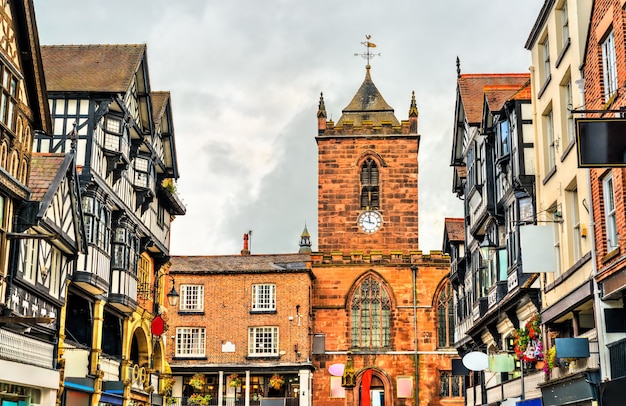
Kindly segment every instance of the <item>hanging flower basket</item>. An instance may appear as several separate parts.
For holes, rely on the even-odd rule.
[[[209,403],[212,398],[210,394],[202,394],[194,393],[189,397],[188,401],[190,405],[209,405]]]
[[[277,390],[281,388],[283,386],[284,382],[284,378],[277,374],[274,374],[270,379],[269,383],[270,387]]]
[[[161,378],[161,388],[160,395],[162,396],[166,396],[170,394],[173,387],[176,381],[172,376],[167,375],[163,375]]]
[[[189,385],[195,388],[196,389],[201,389],[204,387],[205,383],[205,378],[203,374],[196,374],[189,380]]]
[[[228,385],[231,387],[235,388],[241,385],[241,380],[236,373],[234,373],[228,376],[229,381]]]
[[[543,346],[541,334],[541,320],[540,315],[536,314],[525,324],[524,328],[519,328],[514,331],[514,350],[517,358],[528,363],[534,363],[543,360],[544,356],[543,351]]]

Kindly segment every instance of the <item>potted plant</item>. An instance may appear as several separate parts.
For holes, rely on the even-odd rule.
[[[241,381],[237,374],[235,373],[232,374],[228,376],[229,381],[228,385],[231,387],[235,388],[241,385]]]
[[[188,400],[190,405],[208,405],[210,401],[212,398],[210,394],[205,394],[195,393],[190,396]]]
[[[201,389],[204,387],[205,383],[205,378],[203,374],[197,374],[193,375],[188,384],[196,389]]]
[[[270,387],[277,390],[281,388],[284,383],[285,382],[283,377],[277,374],[274,374],[270,379],[269,383]]]
[[[162,375],[161,380],[161,389],[159,393],[162,396],[166,396],[171,394],[171,391],[176,381],[172,376],[166,375]]]

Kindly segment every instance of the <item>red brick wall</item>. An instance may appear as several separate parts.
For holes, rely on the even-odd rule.
[[[388,252],[393,249],[406,251],[418,248],[418,136],[399,136],[390,135],[372,137],[318,137],[318,149],[319,153],[318,166],[319,175],[318,206],[318,246],[320,252],[360,250],[364,252],[371,250],[381,250]],[[379,160],[380,188],[380,210],[383,215],[384,223],[382,229],[371,236],[359,231],[357,224],[357,218],[360,212],[360,168],[366,153],[378,154],[383,159],[383,165]]]
[[[308,273],[256,273],[241,274],[237,273],[219,274],[175,274],[176,288],[180,291],[180,285],[189,284],[203,284],[205,289],[204,302],[204,315],[179,314],[174,308],[167,311],[167,322],[169,326],[167,356],[173,366],[179,364],[187,366],[210,363],[234,363],[242,365],[256,361],[247,359],[248,337],[248,327],[259,326],[279,326],[279,349],[286,352],[280,359],[281,363],[305,362],[310,351],[310,319],[308,312],[310,301],[311,280]],[[195,327],[205,325],[207,339],[206,360],[180,360],[172,359],[175,354],[175,341],[170,338],[176,334],[176,327]],[[260,283],[276,283],[277,310],[275,314],[250,314],[252,296],[251,285]],[[222,346],[227,340],[236,345],[236,353],[222,353]],[[297,325],[296,308],[300,304],[300,326]],[[301,355],[300,359],[296,355],[294,349],[296,342]],[[294,320],[289,322],[289,316],[293,316]]]
[[[313,378],[313,405],[338,405],[351,404],[345,399],[330,399],[330,374],[327,368],[334,363],[346,363],[346,351],[350,350],[351,325],[349,311],[349,292],[364,274],[375,272],[387,285],[392,294],[391,348],[369,353],[353,350],[352,356],[357,374],[367,369],[375,369],[385,376],[390,386],[386,392],[388,404],[416,405],[414,399],[396,399],[397,389],[396,384],[398,376],[415,376],[415,351],[414,318],[411,261],[418,265],[417,288],[417,330],[419,361],[419,405],[463,404],[463,399],[441,401],[439,397],[439,371],[451,370],[451,359],[456,356],[455,350],[437,352],[437,307],[433,301],[436,290],[449,273],[449,259],[438,254],[427,256],[416,255],[406,256],[396,264],[384,257],[382,263],[357,263],[349,261],[350,255],[340,262],[314,254],[314,293],[312,306],[314,329],[312,334],[324,334],[326,355],[313,355],[315,370]]]
[[[622,8],[624,0],[599,0],[594,2],[592,17],[589,33],[585,69],[585,109],[590,110],[598,110],[603,109],[616,110],[626,105],[626,89],[624,85],[626,81],[626,54],[624,14]],[[626,242],[625,183],[626,179],[624,169],[591,169],[591,185],[592,201],[595,224],[595,241],[597,249],[597,264],[600,275],[598,279],[603,279],[623,267],[625,261],[620,259],[626,249]],[[617,95],[609,104],[604,98],[604,86],[601,45],[612,28],[615,40],[618,83],[618,90]],[[602,186],[602,179],[611,170],[614,184],[618,241],[619,249],[611,252],[607,251],[605,224],[604,200]],[[615,117],[615,112],[603,114],[587,113],[586,117]]]

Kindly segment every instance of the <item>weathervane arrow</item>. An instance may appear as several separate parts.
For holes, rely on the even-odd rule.
[[[355,52],[354,56],[360,56],[367,60],[367,68],[371,67],[370,66],[370,59],[374,58],[376,56],[381,56],[381,53],[379,53],[375,54],[370,51],[370,48],[375,48],[376,44],[369,41],[371,39],[371,35],[366,35],[366,41],[360,43],[366,47],[366,52],[360,54]]]

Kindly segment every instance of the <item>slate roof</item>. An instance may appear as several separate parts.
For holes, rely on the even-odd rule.
[[[170,272],[175,273],[231,273],[272,272],[307,272],[311,270],[311,260],[310,255],[302,254],[278,254],[274,255],[238,255],[216,256],[172,256],[170,259]]]
[[[508,74],[463,74],[458,78],[457,82],[461,99],[464,107],[468,123],[476,126],[480,125],[482,117],[485,92],[485,87],[490,86],[508,86],[520,88],[530,79],[530,73],[510,73]]]
[[[346,121],[351,121],[354,126],[361,126],[364,119],[371,120],[373,125],[378,126],[384,121],[391,122],[393,126],[397,126],[401,124],[394,114],[394,110],[384,99],[376,87],[371,78],[369,66],[367,67],[364,81],[351,101],[343,110],[341,118],[337,122],[336,127],[340,127],[344,125]]]
[[[30,173],[28,182],[28,186],[31,191],[31,196],[30,200],[35,201],[42,201],[46,193],[49,189],[61,167],[66,155],[62,153],[33,153],[31,158]]]
[[[47,87],[47,91],[79,91],[117,93],[123,93],[128,90],[133,77],[146,53],[146,44],[132,44],[130,45],[64,45],[42,46],[41,51]]]
[[[461,218],[445,218],[444,222],[445,228],[447,235],[449,241],[454,242],[460,241],[464,241],[465,237],[464,230],[464,220]]]

